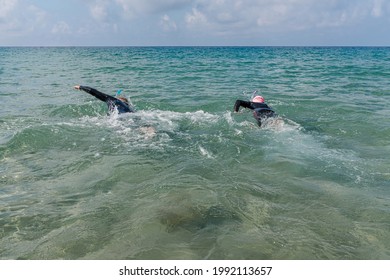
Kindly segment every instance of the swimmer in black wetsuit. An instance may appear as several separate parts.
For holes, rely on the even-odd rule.
[[[257,121],[259,126],[261,126],[261,121],[265,119],[266,118],[275,116],[275,111],[265,103],[265,99],[261,96],[255,94],[258,92],[254,91],[251,101],[238,100],[237,99],[234,105],[234,112],[238,112],[241,106],[242,107],[247,108],[252,110],[254,111],[253,113],[254,117]]]
[[[238,112],[241,106],[242,107],[247,108],[253,110],[259,108],[269,108],[269,107],[265,102],[264,98],[261,96],[254,96],[251,101],[237,100],[236,101],[234,107],[234,112]]]
[[[77,90],[82,90],[90,94],[100,100],[107,103],[108,108],[110,113],[114,112],[116,110],[120,113],[130,113],[135,111],[134,109],[129,103],[128,99],[124,97],[114,97],[101,92],[93,88],[85,86],[84,86],[77,85],[73,87]]]

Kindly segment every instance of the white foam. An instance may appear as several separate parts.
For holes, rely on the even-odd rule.
[[[302,128],[299,124],[293,121],[286,119],[281,118],[283,117],[277,117],[273,118],[269,118],[262,121],[262,126],[260,126],[264,129],[272,130],[278,132],[279,132],[299,131],[303,129]]]
[[[213,159],[214,157],[212,153],[207,150],[203,147],[199,145],[199,150],[202,156],[205,156],[206,158]]]

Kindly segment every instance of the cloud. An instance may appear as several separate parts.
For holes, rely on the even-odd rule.
[[[14,19],[13,14],[15,9],[17,5],[17,0],[0,0],[0,31],[2,30],[7,31],[15,29],[18,24],[16,20]]]
[[[17,0],[0,0],[0,31],[6,32],[7,36],[9,32],[12,35],[19,35],[34,31],[38,29],[43,27],[46,23],[47,13],[43,10],[34,5]]]
[[[120,9],[117,3],[121,1],[117,0],[119,1],[105,0],[84,0],[87,4],[90,14],[92,17],[92,19],[98,22],[116,22],[118,18],[119,12],[120,14]]]
[[[52,1],[38,0],[0,0],[0,44],[6,44],[17,37],[21,41],[41,37],[50,40],[50,36],[55,36],[67,34],[67,38],[78,44],[81,37],[88,45],[88,40],[92,38],[94,43],[100,40],[117,39],[112,41],[132,43],[134,38],[138,38],[137,45],[143,42],[152,42],[151,37],[162,38],[157,30],[161,30],[172,33],[168,38],[176,41],[171,44],[180,44],[180,38],[193,38],[202,39],[202,44],[206,44],[208,39],[212,38],[214,44],[220,42],[238,42],[242,39],[250,40],[257,38],[257,42],[262,42],[261,37],[275,38],[286,35],[292,37],[290,33],[301,34],[317,34],[323,31],[331,35],[333,31],[356,30],[356,37],[363,30],[375,33],[378,29],[382,29],[382,41],[389,42],[388,34],[384,31],[390,22],[390,0],[330,0],[326,1],[310,0],[159,0],[80,0],[64,1],[56,0],[57,6]]]
[[[177,30],[177,26],[174,20],[172,20],[167,14],[163,15],[160,21],[160,25],[164,31],[168,32],[171,31],[175,31]]]
[[[102,21],[106,19],[108,14],[107,8],[108,6],[108,2],[106,1],[99,1],[95,3],[90,7],[92,17],[97,20],[100,21]]]
[[[71,29],[67,23],[63,21],[59,21],[61,22],[57,22],[53,27],[51,31],[54,34],[71,34]]]
[[[16,0],[0,0],[0,20],[2,21],[7,18],[12,11],[13,11],[16,6],[18,1]]]
[[[198,26],[198,25],[202,28],[208,23],[207,18],[205,14],[201,12],[196,8],[193,8],[191,13],[187,13],[186,17],[185,18],[186,23],[190,26]]]
[[[331,0],[327,1],[309,0],[295,0],[291,1],[279,0],[235,0],[197,0],[191,13],[186,14],[186,22],[192,26],[199,25],[204,25],[206,20],[213,30],[229,30],[232,32],[258,32],[271,29],[288,31],[289,30],[299,30],[328,27],[334,27],[354,24],[358,21],[371,15],[376,17],[384,15],[384,0]]]
[[[157,0],[114,0],[118,5],[122,7],[123,11],[132,15],[138,14],[140,15],[145,14],[162,13],[166,13],[177,10],[187,7],[191,6],[194,0],[163,0],[165,1]]]
[[[178,24],[168,14],[189,6],[194,0],[167,0],[163,1],[157,0],[115,0],[111,1],[107,0],[87,0],[89,9],[92,18],[100,24],[104,24],[104,28],[107,29],[110,24],[118,31],[120,26],[124,29],[128,29],[131,27],[127,23],[139,20],[145,22],[145,25],[152,26],[159,26],[163,31],[167,32],[178,31]]]
[[[384,12],[384,7],[385,3],[384,0],[374,0],[372,11],[371,10],[371,15],[377,18],[382,16]],[[390,7],[390,5],[387,6]]]

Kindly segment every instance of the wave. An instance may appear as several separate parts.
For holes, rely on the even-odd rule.
[[[89,115],[76,118],[54,118],[44,123],[30,123],[24,127],[22,122],[13,134],[6,137],[0,151],[4,158],[17,157],[23,158],[27,154],[45,155],[59,153],[63,155],[78,153],[87,160],[74,167],[67,166],[69,170],[87,167],[106,155],[124,155],[137,154],[142,157],[161,158],[172,156],[179,158],[189,156],[196,160],[203,160],[229,162],[233,160],[252,162],[251,156],[264,155],[257,159],[258,163],[285,169],[289,172],[301,175],[305,173],[317,176],[322,172],[329,178],[339,176],[346,181],[361,182],[367,177],[366,167],[357,154],[347,150],[338,149],[329,145],[325,135],[308,131],[298,123],[283,117],[269,118],[260,129],[250,115],[228,112],[210,113],[200,110],[192,112],[181,112],[158,110],[141,110],[135,113],[104,115]],[[43,165],[39,160],[35,161],[35,166]],[[59,166],[56,172],[62,172]]]

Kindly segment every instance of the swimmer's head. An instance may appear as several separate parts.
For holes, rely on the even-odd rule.
[[[265,100],[262,96],[256,95],[258,96],[253,97],[252,102],[259,103],[264,103],[265,101]]]
[[[129,104],[129,102],[127,98],[123,97],[118,97],[118,99],[127,104]]]

